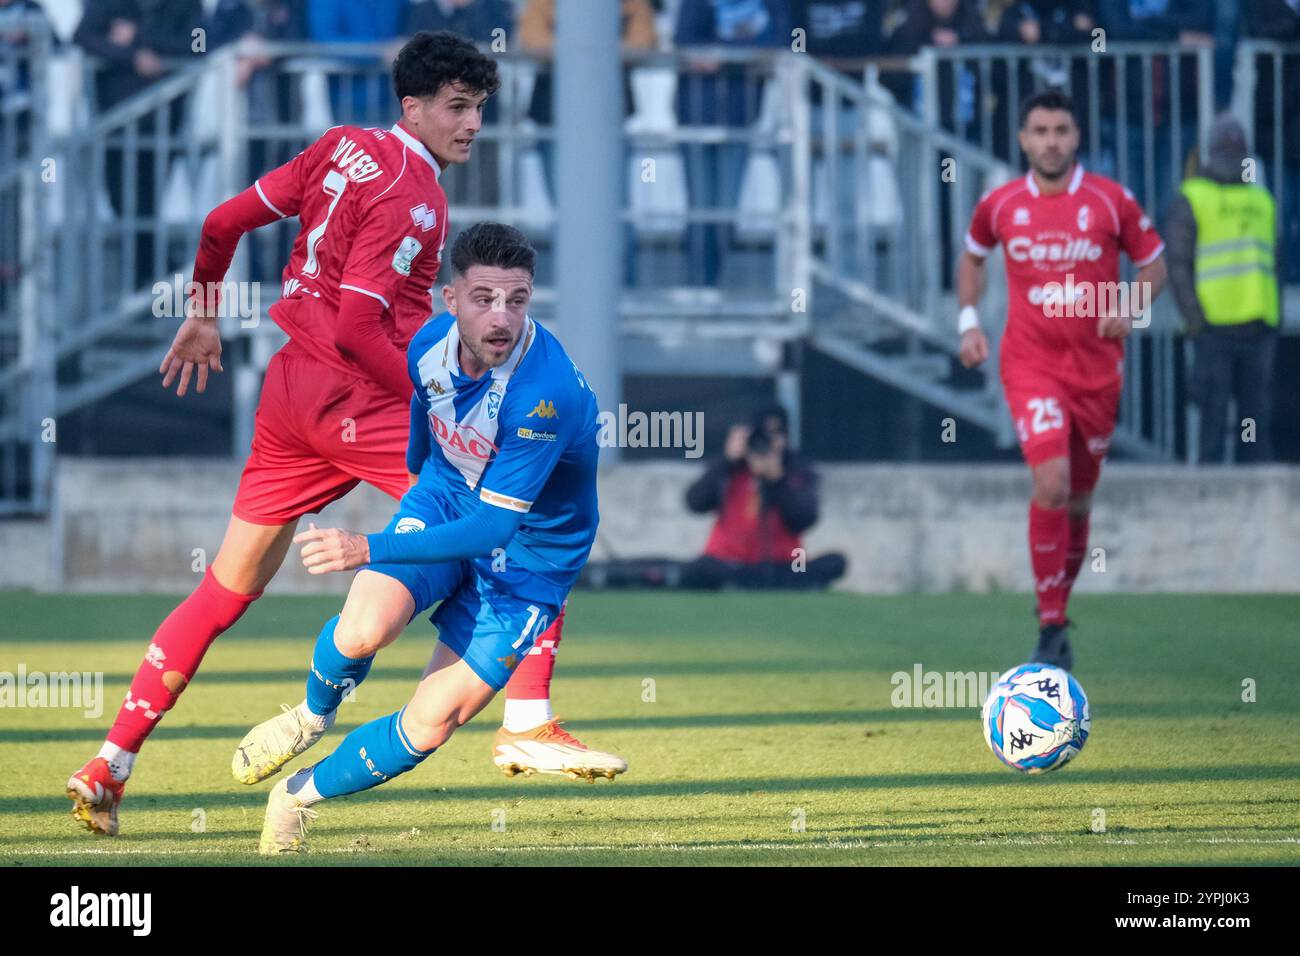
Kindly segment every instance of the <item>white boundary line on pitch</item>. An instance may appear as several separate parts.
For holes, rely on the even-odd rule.
[[[683,845],[674,843],[626,845],[538,845],[461,849],[456,852],[530,853],[535,852],[723,852],[731,850],[806,850],[909,849],[927,846],[1035,846],[1063,844],[1063,838],[1045,838],[1038,839],[949,841],[924,841],[908,843],[828,842],[809,842],[803,845],[782,843],[714,844]],[[10,856],[121,856],[140,855],[175,856],[228,855],[236,851],[212,848],[183,849],[153,849],[137,848],[107,849],[94,848],[78,849],[0,851],[0,858]],[[1109,839],[1101,841],[1104,845],[1130,846],[1229,844],[1254,845],[1277,845],[1300,844],[1300,837],[1274,839],[1198,838],[1187,840],[1155,840]],[[411,849],[426,852],[431,848],[413,845],[408,847],[326,848],[310,852],[314,854],[343,854],[362,855]]]

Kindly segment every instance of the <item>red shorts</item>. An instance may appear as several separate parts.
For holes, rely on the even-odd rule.
[[[368,379],[350,376],[324,365],[290,342],[269,361],[256,415],[253,440],[232,509],[235,516],[253,524],[276,525],[290,524],[305,514],[317,512],[364,481],[399,499],[409,487],[405,456],[409,436],[410,406]]]
[[[1005,393],[1025,461],[1032,467],[1055,458],[1068,458],[1071,491],[1090,491],[1095,487],[1115,429],[1122,386],[1121,382],[1093,390],[1083,390],[1065,385],[1041,371],[1016,368],[1008,370],[1004,364],[1002,375]]]

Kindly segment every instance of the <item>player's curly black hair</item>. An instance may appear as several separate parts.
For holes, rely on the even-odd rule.
[[[462,276],[473,266],[482,265],[505,269],[526,269],[531,277],[535,275],[536,250],[526,236],[513,226],[494,222],[480,222],[471,226],[459,234],[452,246],[450,260],[455,274]]]
[[[1049,110],[1064,110],[1070,114],[1078,125],[1078,116],[1074,101],[1065,91],[1058,88],[1049,88],[1033,94],[1023,100],[1020,110],[1020,129],[1025,128],[1030,112],[1035,109],[1041,108]]]
[[[500,81],[495,60],[481,52],[469,40],[448,31],[420,31],[404,44],[394,60],[392,71],[393,87],[399,102],[408,95],[420,98],[435,96],[442,87],[449,84],[461,85],[473,93],[485,92],[490,96],[500,88]]]

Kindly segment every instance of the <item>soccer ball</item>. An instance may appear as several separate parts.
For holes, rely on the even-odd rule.
[[[1030,774],[1037,774],[1064,766],[1080,752],[1089,736],[1090,716],[1088,701],[1080,684],[1066,671],[1046,664],[1026,663],[1007,671],[999,677],[983,705],[981,719],[985,740],[995,755],[1009,767]]]

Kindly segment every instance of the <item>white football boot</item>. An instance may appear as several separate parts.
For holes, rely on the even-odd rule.
[[[232,759],[232,774],[239,782],[251,785],[273,776],[286,764],[316,743],[335,722],[336,713],[330,713],[322,726],[317,724],[304,702],[295,707],[281,704],[282,713],[259,724],[250,730],[238,746]]]
[[[618,755],[592,750],[559,726],[560,720],[553,719],[529,730],[513,734],[503,727],[498,730],[494,741],[493,756],[494,762],[507,775],[543,773],[566,775],[574,779],[585,779],[592,784],[599,775],[611,780],[628,769],[626,761]]]
[[[319,814],[288,791],[289,777],[275,784],[269,796],[262,832],[259,840],[258,851],[261,856],[273,856],[286,853],[304,853],[308,851],[307,833],[309,821],[315,820]]]

